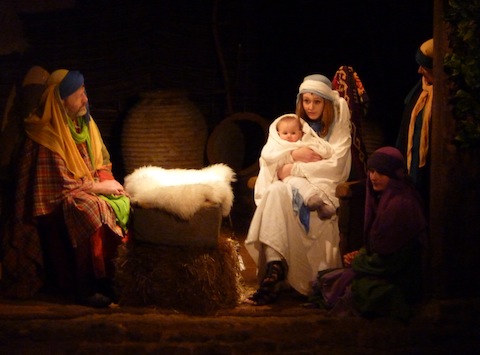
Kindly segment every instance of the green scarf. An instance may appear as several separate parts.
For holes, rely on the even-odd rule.
[[[124,195],[99,195],[99,197],[108,202],[114,211],[116,216],[116,220],[119,226],[125,231],[127,230],[127,224],[129,219],[130,207],[130,199]]]
[[[68,124],[73,140],[78,144],[86,142],[87,146],[87,150],[93,167],[95,163],[92,152],[90,139],[89,128],[85,121],[83,117],[78,117],[77,119],[80,128],[80,132],[78,132],[72,119],[68,118]]]

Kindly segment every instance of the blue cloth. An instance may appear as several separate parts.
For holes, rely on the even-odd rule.
[[[304,203],[303,197],[302,197],[297,188],[292,187],[292,203],[294,212],[299,215],[299,218],[307,233],[309,232],[310,211],[306,205]]]
[[[59,85],[59,92],[61,99],[64,99],[72,94],[76,91],[82,86],[84,85],[84,78],[82,74],[78,71],[69,71],[62,80]]]
[[[321,131],[322,127],[322,123],[321,120],[318,120],[318,122],[316,121],[312,121],[307,123],[311,126],[311,127],[317,134]]]

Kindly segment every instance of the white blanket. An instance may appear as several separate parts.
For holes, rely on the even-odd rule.
[[[268,139],[262,150],[259,161],[260,169],[256,183],[254,196],[257,207],[263,195],[270,185],[278,180],[277,169],[287,163],[293,163],[292,175],[306,178],[310,182],[325,193],[336,207],[338,207],[338,200],[335,196],[336,185],[346,180],[350,171],[351,157],[349,152],[351,143],[350,132],[350,124],[348,107],[345,103],[338,108],[339,112],[330,136],[328,142],[317,135],[306,122],[303,126],[304,136],[301,141],[293,143],[284,141],[280,138],[276,129],[276,122],[286,115],[278,117],[270,126]],[[326,158],[320,161],[311,163],[293,162],[291,158],[291,151],[304,146],[307,146]]]
[[[125,177],[124,188],[130,196],[132,203],[144,208],[159,208],[186,220],[190,219],[194,214],[208,202],[220,204],[223,216],[227,216],[230,212],[234,197],[231,185],[236,179],[234,171],[225,164],[215,164],[198,170],[194,169],[168,169],[152,166],[145,166],[137,169],[131,174]]]

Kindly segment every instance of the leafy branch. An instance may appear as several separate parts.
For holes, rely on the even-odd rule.
[[[480,145],[480,26],[480,0],[448,0],[449,6],[445,12],[445,17],[449,30],[448,36],[451,52],[444,56],[444,65],[450,80],[451,86],[450,102],[453,108],[452,113],[456,123],[455,141],[461,148],[468,148]]]

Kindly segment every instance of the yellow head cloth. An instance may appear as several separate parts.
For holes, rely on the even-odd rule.
[[[420,51],[426,56],[430,58],[433,58],[434,56],[434,40],[432,39],[430,39],[426,41],[420,46]]]
[[[418,49],[415,57],[417,64],[426,68],[432,69],[433,67],[434,55],[434,41],[433,39],[429,39],[423,43],[422,44]]]
[[[41,105],[44,111],[39,114],[35,113],[29,116],[25,121],[25,127],[27,135],[34,141],[41,145],[58,154],[64,159],[68,170],[74,174],[75,178],[87,178],[93,180],[92,173],[82,158],[73,139],[67,122],[68,118],[58,90],[59,85],[68,72],[66,69],[60,69],[53,72],[49,77],[47,81],[47,88],[42,96]],[[92,154],[94,161],[92,163],[95,169],[100,169],[103,165],[104,161],[102,151],[103,144],[99,130],[93,119],[89,119],[89,130]]]

